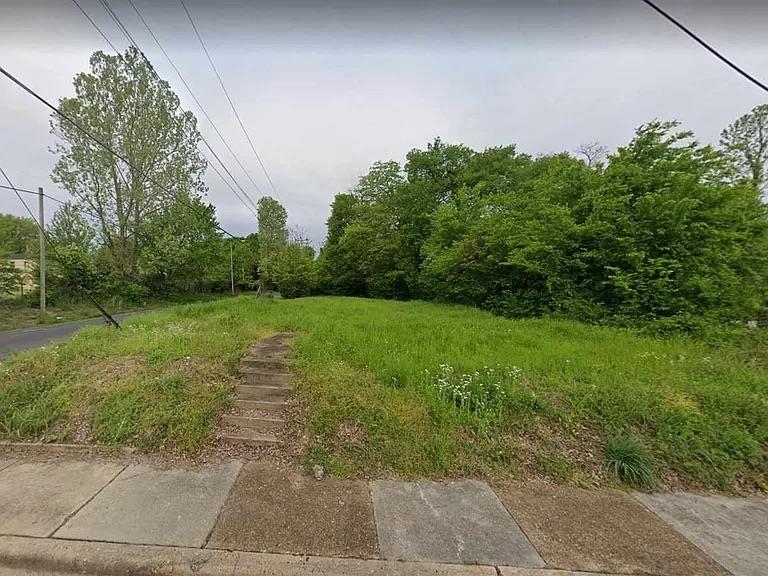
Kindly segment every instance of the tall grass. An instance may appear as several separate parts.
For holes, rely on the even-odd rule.
[[[439,476],[453,474],[543,474],[559,480],[592,482],[609,479],[602,457],[605,440],[632,430],[656,457],[656,472],[660,479],[672,473],[688,485],[729,489],[739,483],[768,484],[768,365],[764,346],[710,345],[679,337],[658,339],[623,330],[548,319],[508,320],[475,309],[419,302],[400,302],[339,298],[268,300],[243,297],[224,301],[189,305],[127,321],[122,331],[91,327],[56,349],[53,365],[40,370],[65,389],[92,365],[119,357],[141,357],[147,370],[136,377],[145,383],[156,376],[173,377],[172,365],[188,356],[216,367],[209,375],[186,374],[191,386],[221,385],[234,373],[238,359],[253,341],[275,330],[296,330],[296,368],[299,392],[307,404],[308,459],[324,463],[332,472]],[[32,370],[50,350],[17,356],[0,370],[16,374]],[[91,406],[101,406],[110,391],[95,390]],[[185,443],[148,442],[146,450]],[[440,366],[451,366],[453,377],[445,379]],[[121,403],[116,400],[108,412],[122,413]],[[170,424],[158,436],[175,434]],[[19,385],[6,377],[5,389]],[[22,433],[13,424],[8,433]],[[441,388],[440,377],[450,384]],[[188,445],[202,446],[204,439]]]

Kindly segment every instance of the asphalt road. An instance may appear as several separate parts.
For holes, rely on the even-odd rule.
[[[38,347],[54,342],[66,339],[85,326],[105,324],[102,317],[50,325],[33,327],[7,331],[0,331],[0,360],[15,352]],[[122,319],[137,313],[113,314],[115,319],[120,323]]]

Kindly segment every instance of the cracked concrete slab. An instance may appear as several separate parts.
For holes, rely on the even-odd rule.
[[[122,465],[106,463],[70,462],[53,462],[49,463],[17,463],[0,471],[0,533],[17,535],[42,537],[51,535],[70,515],[74,513],[114,478],[123,469]]]
[[[736,576],[765,576],[768,572],[768,501],[763,499],[747,499],[689,494],[639,494],[635,495],[641,502]]]
[[[319,482],[312,477],[281,470],[269,464],[254,462],[244,468],[230,494],[209,541],[208,548],[262,552],[281,552],[316,555],[347,556],[368,558],[376,556],[377,549],[376,532],[367,482],[327,477]]]
[[[376,481],[371,484],[381,554],[388,559],[474,564],[503,565],[535,568],[544,566],[544,562],[493,492],[485,483],[471,480],[443,484],[429,481],[414,482]]]
[[[239,461],[199,470],[161,470],[142,465],[129,466],[113,482],[55,533],[56,537],[73,539],[175,546],[203,547],[241,467]]]
[[[725,576],[725,571],[676,531],[667,525],[628,494],[612,490],[588,490],[564,486],[554,486],[539,482],[500,482],[493,487],[507,509],[529,537],[550,568],[590,572],[655,574],[661,576]]]

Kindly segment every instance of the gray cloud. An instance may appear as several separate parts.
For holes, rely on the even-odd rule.
[[[571,149],[586,141],[599,140],[612,148],[629,140],[636,125],[656,117],[680,119],[704,141],[715,141],[723,126],[767,98],[639,2],[399,2],[210,2],[187,0],[213,56],[289,212],[291,223],[302,226],[317,244],[321,242],[332,196],[349,188],[374,160],[401,159],[410,148],[423,146],[435,136],[479,148],[510,143],[532,154]],[[0,7],[0,62],[51,100],[70,94],[73,74],[86,69],[91,51],[109,48],[71,2],[1,2]],[[208,111],[264,191],[269,190],[177,1],[135,0]],[[0,83],[0,161],[19,187],[42,186],[63,197],[48,180],[53,161],[46,109],[3,79]],[[666,2],[662,4],[746,68],[759,75],[764,69],[764,31],[768,16],[768,5],[760,3]],[[141,46],[199,119],[202,131],[226,161],[227,153],[124,0],[109,0]],[[238,234],[252,231],[256,223],[211,171],[207,179],[222,224]],[[119,47],[126,45],[96,0],[83,0],[83,4]],[[0,190],[0,211],[22,212],[15,197]],[[229,159],[230,168],[245,188],[248,181]]]

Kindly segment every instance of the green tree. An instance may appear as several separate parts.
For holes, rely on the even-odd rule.
[[[0,260],[0,295],[14,294],[18,294],[21,288],[23,279],[22,273],[12,262],[5,260]]]
[[[711,147],[699,145],[690,132],[680,130],[678,123],[655,121],[640,127],[632,141],[611,157],[605,172],[604,185],[594,191],[589,200],[589,211],[580,242],[586,249],[580,257],[588,284],[584,287],[616,315],[688,327],[708,319],[731,320],[753,313],[764,297],[768,267],[766,207],[760,203],[758,191],[751,186],[731,185],[726,157]]]
[[[47,291],[51,297],[82,297],[82,285],[91,290],[98,291],[102,288],[99,284],[104,275],[97,269],[95,257],[96,243],[95,244],[96,232],[74,203],[68,201],[54,213],[53,220],[47,231],[52,248],[48,253],[49,258]]]
[[[54,246],[65,246],[76,249],[84,253],[88,253],[94,250],[95,246],[96,232],[74,203],[66,202],[55,212],[51,223],[47,230],[48,237]]]
[[[257,233],[253,233],[242,239],[227,239],[226,244],[232,246],[232,253],[235,281],[236,285],[243,289],[250,290],[256,287],[258,283],[259,241]],[[224,254],[224,258],[228,263],[229,252]]]
[[[328,292],[390,298],[422,297],[479,306],[507,316],[562,315],[586,321],[619,324],[652,324],[659,329],[690,330],[708,323],[750,318],[765,298],[768,274],[768,220],[754,185],[733,179],[732,161],[723,153],[697,142],[675,122],[652,122],[640,127],[631,142],[602,162],[598,149],[585,162],[565,152],[533,158],[507,146],[476,152],[460,145],[446,145],[438,139],[423,150],[411,150],[402,172],[395,163],[377,163],[352,193],[336,196],[328,223],[328,237],[319,260],[321,289]]]
[[[275,274],[280,254],[288,243],[287,213],[284,207],[276,200],[264,195],[257,203],[259,266],[259,282],[262,289],[272,289],[275,285]]]
[[[96,231],[99,244],[104,247],[119,275],[127,279],[137,279],[139,258],[150,239],[141,233],[151,220],[167,211],[169,206],[184,206],[198,200],[205,190],[202,177],[207,163],[196,148],[200,138],[195,117],[179,108],[179,100],[167,82],[157,79],[149,65],[138,50],[130,47],[123,55],[111,56],[99,51],[90,56],[90,72],[77,74],[74,79],[75,97],[60,99],[59,108],[87,131],[128,161],[121,160],[93,142],[72,124],[55,114],[51,117],[51,131],[61,140],[53,152],[59,156],[51,177],[76,199],[75,206],[88,220]]]
[[[229,252],[224,258],[223,241],[218,232],[214,206],[195,199],[191,205],[173,205],[151,219],[141,229],[141,235],[146,238],[139,262],[149,287],[156,293],[175,291],[199,291],[229,284]]]
[[[317,270],[315,265],[314,250],[311,246],[296,242],[289,242],[280,252],[275,263],[274,276],[274,281],[279,292],[284,298],[296,298],[310,295],[315,292],[317,280]]]
[[[768,180],[768,104],[764,104],[754,108],[748,113],[740,117],[721,132],[720,144],[733,163],[739,175],[751,182],[753,186],[759,190],[764,191]]]
[[[29,254],[33,252],[38,241],[38,231],[37,226],[31,218],[19,217],[9,214],[0,214],[0,257],[16,254]]]
[[[360,250],[349,250],[347,228],[356,222],[364,206],[353,193],[336,194],[331,207],[331,213],[327,221],[327,237],[318,260],[318,282],[322,285],[325,292],[332,294],[352,295],[361,296],[366,294],[365,276],[358,258]]]

